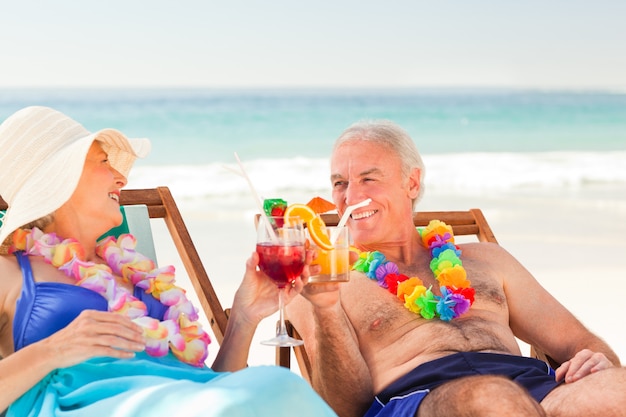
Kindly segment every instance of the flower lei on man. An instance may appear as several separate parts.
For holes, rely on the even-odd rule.
[[[108,237],[99,242],[96,248],[97,255],[104,259],[107,265],[83,261],[84,250],[80,243],[73,239],[63,240],[53,233],[45,234],[35,227],[31,230],[18,229],[13,235],[13,245],[9,252],[24,251],[29,255],[42,256],[45,260],[76,281],[76,285],[95,291],[104,297],[108,302],[108,311],[125,315],[144,328],[144,336],[146,340],[146,354],[157,357],[165,356],[170,349],[179,360],[197,367],[203,366],[208,354],[207,347],[211,340],[198,321],[198,311],[187,298],[184,290],[174,284],[174,266],[156,268],[154,262],[145,256],[135,251],[136,241],[135,237],[129,234],[122,234],[117,240],[113,237]],[[147,316],[147,306],[118,284],[113,274],[149,293],[167,307],[163,321]]]
[[[441,296],[435,295],[430,288],[426,288],[418,277],[409,277],[400,273],[396,264],[387,260],[381,252],[362,252],[352,269],[362,272],[370,279],[376,279],[379,286],[388,290],[402,301],[407,309],[427,319],[439,318],[445,321],[449,321],[460,316],[469,310],[474,301],[475,290],[471,287],[464,268],[460,259],[461,251],[455,244],[452,229],[449,225],[437,220],[432,220],[428,226],[419,230],[423,245],[430,250],[432,258],[430,267],[440,286]]]

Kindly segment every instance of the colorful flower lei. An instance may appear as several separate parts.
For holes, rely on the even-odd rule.
[[[400,273],[396,264],[387,260],[381,252],[362,252],[352,268],[365,274],[368,278],[377,280],[379,286],[387,289],[401,300],[407,309],[427,319],[439,318],[445,321],[449,321],[460,316],[469,310],[474,301],[475,291],[470,285],[470,281],[466,277],[466,272],[460,259],[461,251],[454,243],[454,238],[452,228],[439,220],[432,220],[427,227],[418,230],[424,246],[430,250],[432,258],[430,267],[440,286],[441,296],[435,295],[430,288],[426,288],[418,277],[409,277]]]
[[[73,239],[63,240],[53,233],[46,234],[34,227],[31,231],[20,229],[13,233],[13,244],[8,252],[24,251],[29,255],[43,256],[45,260],[76,281],[76,285],[95,291],[104,297],[108,302],[108,311],[125,315],[144,328],[144,335],[147,341],[145,350],[149,355],[157,357],[167,355],[169,348],[179,360],[197,367],[203,366],[208,354],[207,347],[211,340],[198,321],[198,311],[186,297],[184,289],[174,285],[174,266],[156,268],[154,262],[145,256],[135,251],[136,241],[135,237],[129,234],[120,235],[117,240],[113,237],[108,237],[99,242],[96,248],[97,255],[104,259],[108,265],[82,261],[84,250],[80,243]],[[151,294],[164,305],[168,307],[163,321],[147,316],[147,306],[118,284],[113,274],[120,276],[123,280],[143,289],[146,293]]]

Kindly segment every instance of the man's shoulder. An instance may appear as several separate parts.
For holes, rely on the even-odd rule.
[[[470,242],[466,243],[456,244],[461,251],[461,259],[471,259],[482,260],[495,259],[502,260],[512,257],[503,247],[496,243],[490,242]]]
[[[462,251],[473,252],[486,252],[505,251],[499,244],[491,242],[466,242],[464,243],[457,243],[457,245]]]

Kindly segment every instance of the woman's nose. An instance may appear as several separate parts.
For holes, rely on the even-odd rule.
[[[114,181],[115,179],[116,184],[118,184],[120,188],[124,187],[127,183],[127,178],[118,171],[112,167],[111,166],[111,170],[114,176]]]

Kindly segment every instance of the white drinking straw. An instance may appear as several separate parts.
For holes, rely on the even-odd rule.
[[[234,155],[240,167],[241,173],[248,183],[253,196],[258,206],[262,218],[272,242],[276,243],[278,240],[276,233],[274,231],[270,221],[268,217],[263,208],[263,203],[255,189],[238,156],[238,154],[234,151]]]
[[[366,206],[370,204],[372,200],[369,198],[356,204],[347,207],[340,220],[336,228],[331,232],[330,241],[334,245],[339,235],[341,228],[345,226],[352,211],[358,208]]]

